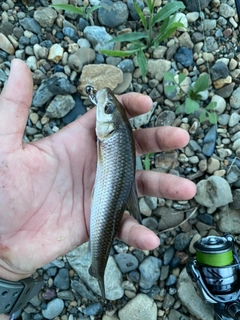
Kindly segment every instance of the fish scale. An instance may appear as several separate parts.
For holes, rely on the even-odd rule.
[[[135,146],[131,126],[126,115],[123,107],[115,97],[111,90],[107,88],[97,91],[89,85],[86,90],[92,102],[97,106],[96,111],[96,127],[98,156],[97,165],[97,169],[91,205],[90,230],[90,246],[92,258],[92,263],[88,272],[98,280],[99,285],[103,299],[105,298],[104,274],[108,258],[113,241],[120,224],[126,206],[130,212],[134,217],[139,218],[140,214],[135,183]]]
[[[135,169],[134,161],[131,161],[133,144],[129,142],[129,136],[126,135],[126,127],[121,132],[102,142],[102,164],[98,161],[96,178],[92,203],[91,219],[90,222],[91,228],[90,232],[92,261],[92,274],[98,274],[98,278],[103,278],[105,269],[111,246],[120,223],[126,203],[126,199],[128,199],[133,181]],[[119,149],[119,145],[125,145],[124,152],[123,154]],[[103,256],[101,247],[102,248],[106,248]]]

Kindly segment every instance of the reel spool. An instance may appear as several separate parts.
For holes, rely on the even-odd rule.
[[[224,237],[210,236],[209,237],[203,238],[194,244],[194,247],[196,251],[196,259],[198,268],[208,288],[211,293],[219,295],[234,292],[239,288],[238,281],[238,265],[236,266],[234,261],[233,242]]]

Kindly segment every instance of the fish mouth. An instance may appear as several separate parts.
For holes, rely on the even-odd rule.
[[[97,100],[96,95],[97,97],[97,91],[93,86],[89,85],[88,86],[87,85],[85,89],[87,96],[88,94],[89,98],[93,104],[94,103],[96,106],[97,104]]]

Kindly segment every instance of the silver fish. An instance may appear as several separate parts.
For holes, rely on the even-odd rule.
[[[140,221],[140,213],[135,182],[135,148],[132,130],[124,109],[111,90],[107,88],[97,91],[91,86],[87,86],[86,91],[92,103],[96,105],[96,124],[97,146],[97,169],[91,204],[90,231],[90,247],[92,258],[92,262],[88,272],[98,280],[99,285],[103,299],[105,300],[104,274],[108,258],[113,241],[120,224],[124,210],[127,208],[132,215]]]

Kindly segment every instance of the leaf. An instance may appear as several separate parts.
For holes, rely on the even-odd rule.
[[[206,111],[204,110],[200,115],[199,120],[201,121],[199,122],[204,122],[206,119]]]
[[[205,109],[208,110],[212,110],[216,108],[217,104],[216,102],[210,102]]]
[[[145,170],[150,170],[150,157],[152,157],[153,153],[150,153],[145,155],[145,159],[144,159],[143,163]]]
[[[55,5],[51,5],[49,6],[57,9],[59,9],[63,10],[73,13],[77,13],[77,14],[85,16],[86,15],[85,11],[86,7],[77,7],[72,5],[66,4],[53,4]]]
[[[180,73],[178,76],[178,83],[180,84],[186,79],[186,75],[184,73]]]
[[[136,51],[140,50],[144,50],[148,47],[145,45],[140,41],[136,41],[134,42],[130,45],[128,46],[128,50],[136,50]]]
[[[146,32],[132,32],[130,33],[122,34],[118,36],[115,37],[109,41],[107,42],[130,42],[141,39],[146,38],[147,38],[147,36]]]
[[[198,92],[204,91],[208,88],[209,84],[209,78],[208,74],[203,74],[205,75],[200,76],[196,81],[193,87],[193,89],[195,93],[200,93]]]
[[[101,5],[97,5],[93,6],[87,9],[87,14],[89,15],[94,11],[102,7]]]
[[[157,14],[154,16],[153,21],[153,25],[154,25],[158,22],[162,21],[166,19],[171,15],[180,9],[184,9],[185,7],[185,5],[180,1],[176,1],[168,3],[163,7],[163,8],[159,10]]]
[[[155,0],[146,0],[147,4],[148,7],[151,14],[154,12],[154,4]]]
[[[134,5],[135,9],[141,20],[145,30],[147,29],[147,22],[145,17],[142,11],[136,2],[134,0]]]
[[[168,85],[164,87],[165,92],[168,93],[172,93],[176,91],[177,87],[174,85]]]
[[[164,80],[167,81],[174,82],[175,84],[175,79],[173,74],[170,72],[165,72],[164,75]]]
[[[145,77],[147,73],[147,61],[143,51],[142,50],[138,50],[140,51],[137,51],[137,60],[139,67],[141,71],[142,76]]]
[[[184,113],[185,109],[184,105],[180,105],[180,106],[176,108],[176,114],[179,114]]]
[[[173,23],[164,30],[160,29],[160,32],[158,36],[156,38],[155,36],[154,42],[158,42],[159,43],[171,36],[177,29],[178,27],[182,27],[183,25],[183,24],[179,22],[175,22]]]
[[[194,112],[199,108],[199,104],[195,101],[190,98],[187,98],[185,102],[185,110],[187,114],[190,114]]]
[[[109,56],[120,57],[129,56],[134,54],[138,51],[136,50],[123,51],[119,50],[99,50],[99,52],[105,54]]]
[[[207,112],[209,121],[211,122],[209,123],[216,124],[217,122],[217,115],[214,111],[214,113]]]

